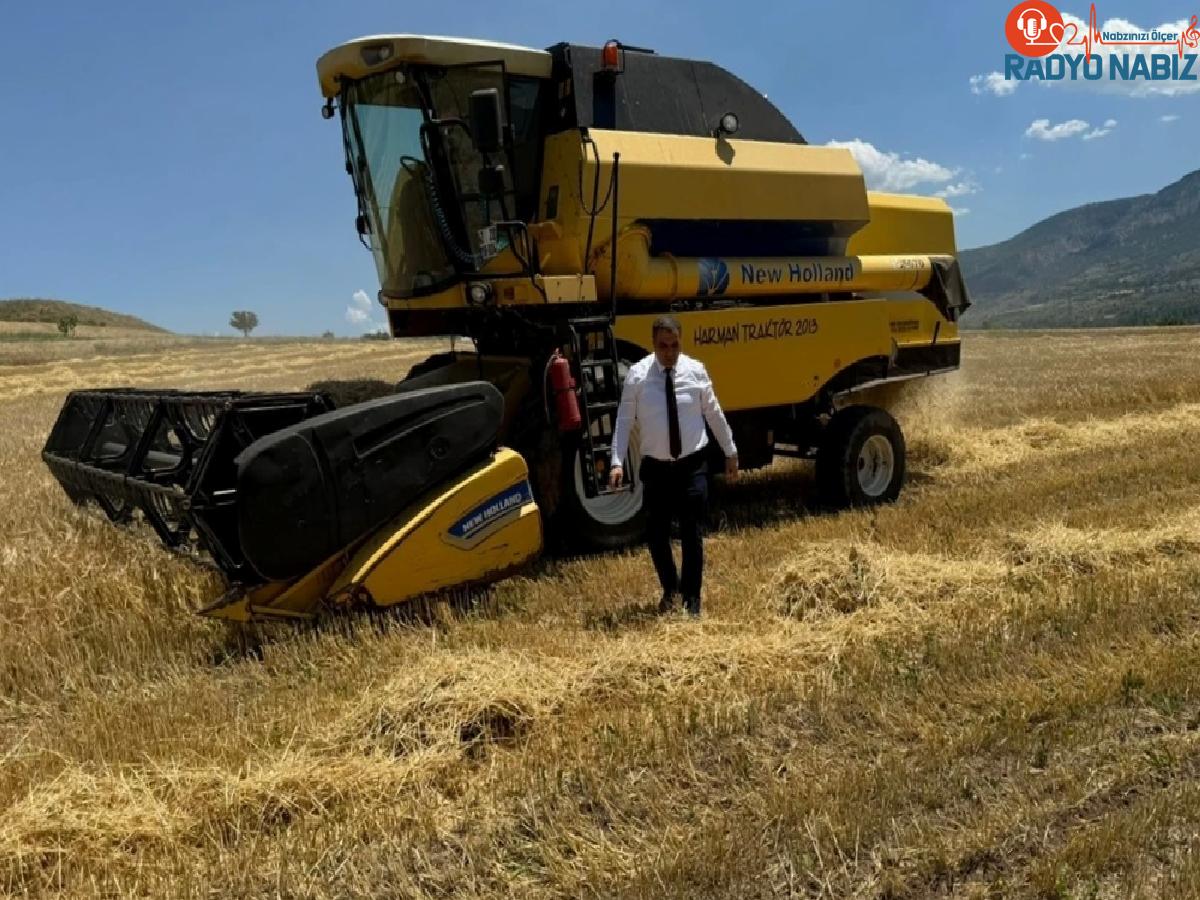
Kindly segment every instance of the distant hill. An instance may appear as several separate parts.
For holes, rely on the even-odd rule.
[[[960,252],[960,261],[974,305],[963,318],[966,326],[1031,327],[1176,324],[1200,322],[1200,170],[1152,194],[1088,204],[1051,216],[1003,243]]]
[[[36,323],[41,322],[56,323],[65,316],[72,314],[76,316],[80,325],[106,326],[165,333],[166,330],[131,315],[116,313],[102,308],[49,299],[0,299],[0,321]]]

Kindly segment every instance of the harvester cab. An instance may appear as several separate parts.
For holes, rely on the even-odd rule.
[[[231,589],[203,611],[232,619],[309,617],[332,605],[392,605],[430,592],[497,579],[540,552],[543,530],[574,548],[620,548],[639,539],[643,526],[636,439],[624,466],[628,483],[612,491],[605,476],[624,374],[651,346],[651,322],[668,311],[682,324],[681,347],[707,365],[736,437],[743,469],[764,466],[779,454],[815,460],[818,489],[834,504],[873,504],[895,499],[904,480],[904,441],[899,425],[878,403],[879,390],[959,367],[958,316],[970,303],[956,261],[952,212],[943,200],[870,192],[847,149],[812,146],[768,98],[719,66],[608,42],[600,48],[560,43],[546,50],[454,38],[388,35],[353,39],[316,63],[326,119],[337,119],[356,204],[355,229],[374,259],[392,336],[469,336],[473,350],[438,354],[417,365],[385,396],[340,408],[324,394],[208,394],[134,390],[80,391],[69,395],[43,456],[73,501],[98,504],[114,522],[143,518],[169,546],[201,551],[224,572]]]

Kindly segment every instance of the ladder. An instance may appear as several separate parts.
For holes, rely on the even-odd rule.
[[[631,485],[631,474],[626,472],[623,485],[615,489],[609,486],[607,474],[613,434],[622,386],[618,365],[618,354],[610,317],[603,316],[572,319],[567,322],[575,377],[578,388],[582,422],[579,451],[585,494],[589,498],[627,491]]]

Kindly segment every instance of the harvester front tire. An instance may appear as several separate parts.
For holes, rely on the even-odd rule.
[[[826,426],[816,461],[816,475],[823,502],[834,508],[861,507],[893,502],[898,497],[904,482],[906,463],[906,449],[903,434],[897,421],[886,410],[868,406],[851,406],[838,411]]]
[[[631,491],[589,499],[585,498],[577,437],[566,436],[562,443],[561,491],[553,525],[564,549],[591,552],[619,550],[636,544],[644,538],[645,520],[640,482]]]
[[[559,435],[561,449],[560,492],[553,527],[557,533],[558,543],[566,550],[597,552],[619,550],[641,543],[645,534],[646,521],[638,470],[640,459],[636,435],[631,436],[629,461],[635,485],[630,491],[590,499],[586,498],[578,449],[580,443],[577,435]],[[623,379],[631,366],[645,355],[645,351],[630,344],[618,341],[618,376]]]

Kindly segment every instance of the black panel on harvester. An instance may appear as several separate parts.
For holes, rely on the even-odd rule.
[[[714,129],[724,113],[733,112],[740,118],[739,139],[804,144],[805,139],[780,110],[751,86],[723,68],[709,62],[668,57],[630,49],[623,52],[624,70],[616,78],[604,72],[600,48],[562,43],[548,48],[553,60],[553,77],[560,99],[553,116],[552,132],[572,128],[595,128],[704,137],[714,137]]]
[[[238,529],[241,547],[247,561],[260,576],[271,581],[296,577],[383,525],[432,487],[483,459],[495,448],[503,412],[503,395],[489,383],[474,382],[397,394],[320,415],[264,437],[245,449],[237,458]]]

